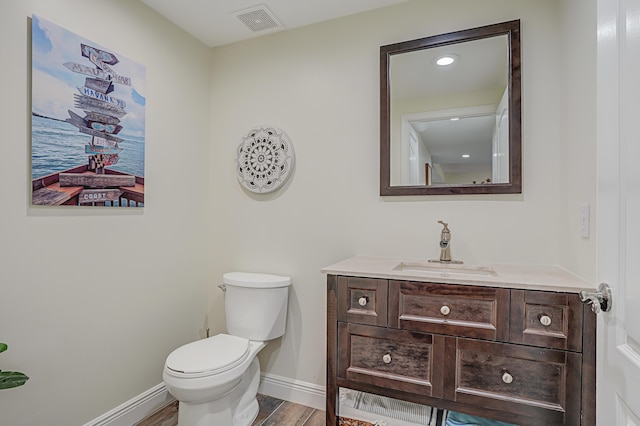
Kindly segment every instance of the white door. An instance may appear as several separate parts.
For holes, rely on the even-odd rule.
[[[597,86],[598,122],[597,141],[598,203],[597,221],[598,237],[598,281],[610,283],[613,293],[612,311],[598,314],[597,382],[597,426],[640,426],[640,0],[597,0],[598,9]]]

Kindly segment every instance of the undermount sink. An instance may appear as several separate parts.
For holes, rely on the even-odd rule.
[[[496,271],[490,267],[469,265],[448,263],[420,262],[401,262],[393,269],[397,271],[420,272],[429,273],[452,274],[480,275],[489,276],[497,276]]]

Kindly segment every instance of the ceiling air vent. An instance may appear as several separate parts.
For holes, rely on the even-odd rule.
[[[282,27],[279,21],[267,7],[266,5],[260,3],[260,5],[234,12],[235,16],[247,26],[251,31],[255,32]]]

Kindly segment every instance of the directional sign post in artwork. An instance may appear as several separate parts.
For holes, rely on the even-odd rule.
[[[114,89],[113,83],[109,80],[95,79],[97,78],[86,77],[85,82],[86,87],[94,90],[104,94],[110,94]]]
[[[100,100],[107,103],[120,107],[124,109],[126,105],[125,101],[115,97],[108,95],[85,86],[84,88],[78,88],[81,95]]]
[[[92,122],[92,121],[105,123],[110,124],[117,124],[121,121],[116,117],[114,117],[96,112],[88,111],[84,110],[85,114],[84,120]]]
[[[76,63],[69,62],[62,64],[67,68],[72,71],[78,73],[101,79],[108,80],[120,84],[129,86],[131,85],[131,81],[130,77],[120,76],[116,74],[111,74],[102,70],[98,68],[94,68]]]
[[[123,149],[118,147],[98,146],[94,144],[86,144],[85,147],[85,153],[93,155],[100,154],[117,154]]]
[[[100,113],[107,115],[113,116],[119,118],[123,117],[126,113],[123,107],[104,101],[87,96],[74,94],[75,106],[82,109],[88,109]]]
[[[98,202],[101,203],[108,201],[114,202],[121,195],[121,191],[116,189],[85,189],[80,193],[79,198],[79,204],[94,203]]]
[[[94,47],[81,43],[81,52],[83,57],[91,58],[92,57],[96,58],[102,62],[111,65],[116,65],[119,61],[115,55],[109,52],[103,51]],[[92,62],[96,63],[94,59],[91,59]]]
[[[115,91],[114,82],[118,85],[131,86],[131,81],[129,77],[118,75],[113,68],[120,62],[114,54],[83,43],[80,43],[81,56],[88,59],[91,64],[87,65],[73,62],[69,62],[62,64],[69,70],[86,76],[85,85],[78,88],[79,94],[74,94],[74,106],[84,111],[84,118],[69,109],[69,117],[66,121],[77,127],[80,132],[91,136],[91,140],[84,146],[85,152],[88,156],[88,168],[99,174],[104,174],[104,166],[116,164],[119,159],[119,152],[123,150],[118,144],[125,140],[115,135],[123,129],[119,121],[126,113],[127,103],[123,100],[111,94]],[[81,203],[110,201],[116,191],[99,193],[84,190]]]

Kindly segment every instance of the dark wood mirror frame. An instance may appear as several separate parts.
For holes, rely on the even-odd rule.
[[[521,173],[521,87],[520,21],[516,20],[486,26],[427,37],[380,47],[380,196],[479,194],[510,194],[522,192]],[[391,186],[391,129],[390,120],[391,114],[389,78],[390,58],[394,55],[502,35],[507,35],[509,51],[509,78],[508,82],[509,94],[509,183],[469,184],[452,184],[413,186]]]

